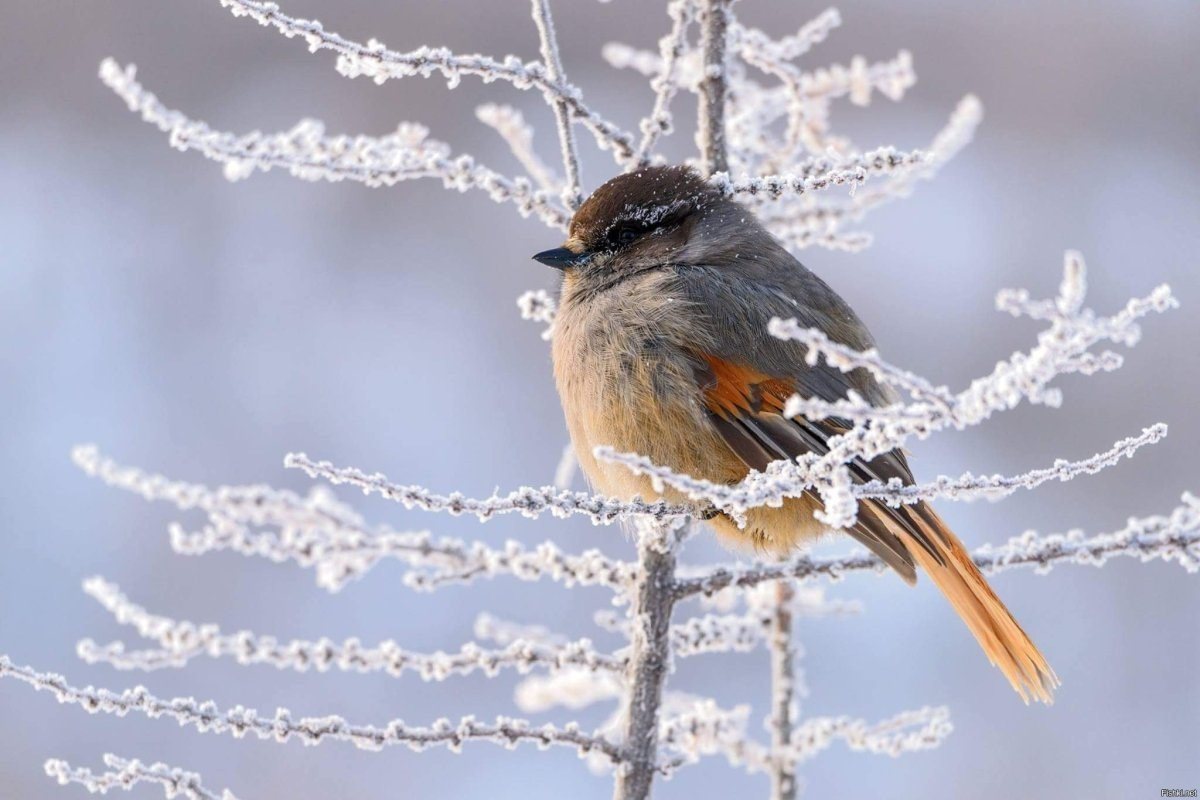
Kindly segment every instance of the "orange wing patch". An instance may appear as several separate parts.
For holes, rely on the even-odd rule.
[[[742,415],[757,413],[764,410],[780,414],[788,398],[795,393],[795,383],[789,380],[771,377],[749,367],[725,360],[713,355],[702,353],[698,355],[708,366],[708,379],[703,387],[706,408],[726,420]]]

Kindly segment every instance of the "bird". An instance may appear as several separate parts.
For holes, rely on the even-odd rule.
[[[676,472],[722,484],[735,484],[777,460],[828,452],[827,440],[852,427],[848,420],[786,417],[783,406],[793,393],[832,402],[854,393],[879,407],[895,401],[894,392],[861,368],[847,373],[826,364],[806,362],[804,345],[777,339],[767,332],[771,317],[791,318],[856,351],[875,347],[871,333],[845,301],[774,238],[747,208],[688,166],[652,166],[618,175],[597,188],[573,213],[564,245],[535,254],[533,259],[561,271],[560,297],[553,325],[552,354],[554,378],[577,460],[593,489],[613,497],[688,501],[679,491],[593,454],[598,446],[641,455]],[[856,524],[844,530],[912,585],[920,567],[941,591],[988,656],[1025,701],[1051,702],[1059,681],[1047,661],[989,585],[958,538],[926,501],[892,507],[879,500],[860,499]],[[783,557],[828,533],[813,513],[823,507],[817,494],[809,492],[774,507],[753,507],[740,522],[716,509],[706,516],[720,541],[730,548]],[[915,483],[904,452],[896,449],[870,460],[858,459],[848,466],[855,482],[898,479],[907,486]]]

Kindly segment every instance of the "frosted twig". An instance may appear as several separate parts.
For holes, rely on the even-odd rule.
[[[518,641],[526,641],[545,646],[551,647],[563,645],[568,641],[564,636],[554,633],[543,626],[518,623],[498,618],[485,612],[478,615],[473,626],[473,634],[478,639],[492,642],[501,646],[506,646]]]
[[[707,653],[730,652],[750,652],[762,644],[764,631],[762,620],[755,615],[745,614],[706,614],[690,618],[672,626],[670,634],[671,650],[676,657],[688,657]]]
[[[561,489],[569,489],[574,482],[578,469],[578,460],[572,443],[568,442],[564,447],[554,473],[554,485]]]
[[[877,90],[893,101],[899,101],[916,80],[909,53],[902,50],[894,61],[869,64],[861,57],[854,58],[849,69],[838,65],[813,73],[805,73],[790,63],[773,57],[770,50],[764,50],[754,37],[739,37],[739,52],[746,62],[781,81],[787,93],[786,113],[788,124],[782,145],[768,163],[773,171],[793,161],[806,146],[811,152],[819,154],[829,149],[831,144],[825,137],[829,101],[846,94],[855,105],[868,105],[873,91]]]
[[[751,47],[757,52],[774,61],[782,62],[793,61],[806,53],[814,46],[824,41],[833,30],[843,23],[838,9],[831,7],[806,23],[794,34],[777,39],[773,39],[760,30],[741,25],[736,26],[737,36],[742,45]]]
[[[713,176],[711,182],[726,194],[776,199],[786,194],[800,195],[842,185],[856,186],[875,176],[889,175],[915,167],[927,157],[923,151],[900,152],[890,147],[884,147],[861,154],[834,158],[823,156],[811,158],[801,165],[798,172],[781,175],[770,175],[732,179],[724,172]]]
[[[896,757],[904,753],[937,748],[953,730],[946,707],[926,707],[918,710],[904,712],[893,717],[876,723],[869,723],[864,720],[841,717],[808,719],[798,725],[791,735],[789,746],[784,748],[787,758],[797,764],[810,758],[839,740],[843,741],[849,749]]]
[[[297,639],[285,641],[243,630],[233,634],[223,634],[217,625],[182,622],[151,614],[127,599],[116,585],[94,577],[83,584],[86,592],[98,600],[122,623],[131,625],[144,637],[156,641],[161,650],[128,650],[120,641],[102,646],[87,638],[78,643],[77,654],[88,663],[107,663],[116,668],[149,670],[181,667],[195,657],[232,658],[240,665],[261,664],[304,672],[312,669],[322,672],[332,669],[365,673],[382,671],[396,677],[413,671],[426,681],[441,681],[450,677],[480,671],[491,677],[506,667],[525,673],[538,666],[554,670],[578,666],[593,671],[623,669],[623,660],[597,652],[588,639],[552,644],[516,639],[499,650],[488,650],[469,642],[457,652],[413,653],[389,639],[373,647],[364,647],[358,639],[335,642],[325,638],[316,641]]]
[[[722,755],[732,764],[752,773],[773,771],[780,761],[795,765],[807,760],[841,740],[851,750],[896,757],[904,753],[937,747],[953,731],[947,708],[929,707],[905,712],[875,723],[847,717],[819,717],[806,720],[795,727],[786,743],[778,748],[767,748],[747,737],[745,728],[750,709],[744,705],[731,710],[720,709],[712,700],[701,700],[688,709],[668,718],[663,725],[662,740],[664,749],[681,755],[686,763],[693,763],[704,756]]]
[[[549,578],[568,586],[604,586],[619,592],[625,591],[633,580],[636,570],[633,564],[612,559],[595,549],[589,549],[577,555],[565,554],[554,542],[544,542],[532,548],[510,539],[502,548],[492,548],[479,544],[472,545],[468,557],[462,565],[410,572],[405,577],[406,584],[416,589],[428,591],[453,583],[467,582],[480,578],[501,575],[510,575],[520,580],[531,581]]]
[[[224,165],[225,176],[233,181],[250,176],[255,170],[285,169],[298,178],[309,180],[355,180],[370,186],[390,186],[401,181],[419,178],[439,178],[446,189],[482,189],[496,202],[512,202],[523,216],[535,215],[551,228],[566,229],[567,215],[545,191],[535,190],[527,178],[507,178],[465,156],[452,157],[446,145],[427,138],[427,130],[420,125],[403,124],[396,133],[385,137],[326,137],[322,123],[307,119],[288,132],[272,134],[255,132],[242,136],[213,130],[205,123],[189,119],[181,113],[165,107],[136,81],[134,66],[123,67],[107,58],[100,67],[100,78],[140,117],[169,135],[171,146],[181,150],[194,150]]]
[[[750,706],[740,705],[732,709],[722,709],[712,699],[698,698],[687,703],[663,720],[659,735],[662,749],[679,757],[679,765],[696,763],[704,757],[720,754],[729,757],[730,753],[742,753],[749,747],[754,749],[755,755],[765,757],[758,745],[747,740],[746,729]]]
[[[275,3],[256,0],[221,0],[221,4],[237,16],[247,16],[262,25],[272,27],[288,38],[299,37],[305,41],[310,51],[328,50],[337,54],[337,71],[348,77],[367,76],[379,84],[391,79],[415,76],[426,77],[440,73],[452,88],[466,75],[480,77],[485,83],[497,80],[506,81],[518,89],[537,89],[550,104],[564,103],[573,118],[590,130],[601,149],[611,149],[619,162],[626,162],[634,152],[632,136],[595,112],[584,103],[578,87],[551,77],[546,65],[536,62],[525,63],[513,55],[499,60],[481,55],[458,55],[445,48],[422,47],[407,53],[392,51],[376,40],[363,44],[348,40],[324,28],[318,21],[286,16]]]
[[[642,137],[637,148],[635,159],[638,164],[647,163],[658,137],[671,133],[673,122],[669,107],[680,85],[677,73],[679,61],[687,49],[687,33],[694,19],[697,0],[667,0],[667,14],[671,21],[671,27],[668,33],[660,39],[661,66],[652,80],[651,85],[655,92],[655,100],[651,113],[640,122]]]
[[[957,477],[940,476],[929,482],[906,486],[895,480],[885,483],[874,480],[853,487],[854,496],[859,499],[882,499],[895,507],[905,503],[942,498],[966,501],[980,497],[995,500],[1013,493],[1020,489],[1033,489],[1050,480],[1067,481],[1082,475],[1092,475],[1117,464],[1120,460],[1131,457],[1143,446],[1160,442],[1167,434],[1166,424],[1158,423],[1143,430],[1140,435],[1119,440],[1109,449],[1085,459],[1073,461],[1057,458],[1052,467],[1036,469],[1014,476],[975,476],[969,471]]]
[[[219,793],[204,786],[200,775],[158,762],[148,765],[136,760],[125,759],[112,754],[104,754],[103,762],[107,770],[98,774],[85,767],[74,767],[66,761],[58,759],[47,760],[44,764],[45,774],[62,786],[73,784],[80,785],[92,794],[105,794],[113,790],[128,791],[140,784],[155,784],[161,787],[166,798],[184,797],[190,800],[238,800],[232,792],[224,789]]]
[[[507,144],[515,158],[542,190],[551,193],[562,193],[563,182],[541,159],[533,149],[533,129],[525,120],[520,111],[509,105],[488,103],[476,107],[476,117],[482,122],[495,130]]]
[[[444,718],[427,727],[409,726],[401,720],[392,720],[381,727],[350,723],[338,716],[294,718],[289,710],[280,708],[270,717],[261,717],[256,710],[239,706],[224,711],[211,701],[200,702],[192,698],[161,699],[140,686],[117,693],[103,688],[72,686],[61,675],[39,672],[30,667],[14,665],[6,655],[0,655],[0,678],[13,678],[38,690],[51,692],[60,703],[77,705],[90,713],[103,713],[121,716],[136,712],[152,718],[170,717],[183,726],[207,733],[228,734],[240,739],[250,733],[257,738],[284,743],[295,737],[306,745],[317,745],[329,740],[348,742],[361,749],[377,751],[387,746],[404,745],[417,751],[433,746],[445,746],[456,753],[466,741],[484,741],[510,748],[523,743],[533,743],[544,749],[550,746],[569,746],[582,753],[602,752],[614,763],[622,761],[619,749],[607,740],[583,733],[577,725],[533,727],[523,720],[500,717],[488,724],[466,716],[456,723]]]
[[[636,48],[619,42],[609,42],[604,45],[601,52],[602,56],[609,65],[617,69],[630,69],[645,77],[653,77],[661,73],[665,67],[661,54]]]
[[[1042,574],[1061,564],[1103,566],[1109,559],[1119,556],[1134,557],[1144,562],[1161,559],[1166,562],[1176,561],[1189,572],[1200,572],[1200,498],[1184,492],[1180,504],[1167,515],[1132,518],[1118,531],[1087,536],[1080,530],[1044,535],[1029,531],[999,546],[985,545],[972,551],[972,558],[982,571],[989,574],[1019,567],[1029,567]],[[746,587],[784,578],[811,580],[821,577],[838,580],[853,572],[866,571],[882,572],[885,564],[866,552],[842,557],[820,558],[800,556],[780,564],[714,566],[702,575],[678,578],[675,591],[680,598],[698,594],[712,594],[728,587]]]
[[[571,111],[566,99],[562,97],[555,97],[551,102],[554,112],[564,167],[565,181],[561,197],[563,204],[571,210],[577,209],[583,200],[581,186],[579,160],[572,126]],[[539,34],[541,56],[548,80],[556,85],[566,83],[551,13],[548,0],[532,0],[532,15]]]
[[[588,516],[594,524],[609,524],[619,519],[637,517],[664,520],[694,513],[695,509],[659,501],[650,502],[639,500],[624,502],[601,496],[549,487],[538,488],[524,487],[504,495],[497,494],[483,499],[471,499],[458,494],[440,495],[418,486],[407,486],[393,483],[380,473],[368,474],[358,469],[337,467],[327,461],[313,461],[303,453],[290,453],[285,458],[285,467],[302,469],[312,478],[320,478],[334,484],[349,484],[368,494],[374,494],[399,503],[407,508],[472,515],[484,522],[500,514],[517,513],[533,519],[546,512],[561,519],[574,515]]]
[[[74,448],[71,458],[81,469],[109,485],[135,493],[150,501],[167,501],[182,510],[198,509],[208,515],[210,523],[198,532],[189,532],[177,525],[171,525],[171,546],[180,554],[197,555],[217,550],[229,550],[278,562],[292,561],[316,569],[318,585],[335,592],[348,581],[360,576],[384,558],[393,558],[428,569],[464,567],[478,562],[481,554],[457,539],[435,539],[427,532],[398,532],[384,526],[369,528],[358,515],[333,499],[329,490],[321,487],[306,498],[262,485],[209,488],[202,485],[175,481],[118,464],[102,456],[93,445]],[[256,526],[277,526],[279,531],[251,530]]]
[[[527,291],[517,298],[517,303],[522,319],[545,324],[546,326],[541,335],[542,339],[548,341],[553,337],[553,326],[557,308],[557,301],[547,292],[539,289]]]
[[[728,70],[727,55],[729,32],[732,16],[730,8],[733,0],[697,0],[700,4],[701,47],[704,69],[701,87],[697,141],[701,156],[702,174],[709,175],[728,172],[728,150],[726,142],[725,108],[728,91]]]
[[[818,200],[811,194],[807,203],[768,203],[758,208],[758,214],[763,223],[788,246],[797,249],[813,245],[853,251],[860,250],[870,244],[871,236],[862,232],[842,234],[841,229],[846,223],[861,221],[868,212],[891,200],[908,196],[916,182],[930,179],[970,141],[982,118],[982,106],[976,97],[969,95],[960,101],[947,123],[924,150],[924,159],[907,169],[897,171],[882,180],[856,187],[852,196],[846,200]]]

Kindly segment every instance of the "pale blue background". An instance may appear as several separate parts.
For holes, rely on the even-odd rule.
[[[371,721],[510,712],[512,679],[461,678],[438,686],[380,676],[293,674],[205,661],[183,672],[133,676],[79,664],[72,651],[78,637],[115,638],[119,629],[77,586],[99,572],[160,612],[286,636],[393,637],[414,648],[457,648],[479,609],[591,635],[590,614],[608,595],[500,580],[430,596],[405,590],[392,563],[332,598],[316,588],[309,573],[225,554],[191,560],[171,554],[164,530],[173,513],[88,481],[67,460],[72,444],[94,440],[116,458],[191,480],[308,485],[280,467],[283,453],[295,449],[439,489],[473,492],[549,481],[565,437],[544,344],[513,307],[519,291],[553,283],[528,254],[558,243],[552,233],[477,194],[448,194],[430,182],[384,190],[300,182],[280,173],[229,185],[212,163],[168,149],[160,134],[131,117],[94,77],[103,55],[136,62],[163,100],[225,129],[276,129],[318,115],[335,131],[382,133],[408,118],[503,170],[515,169],[496,137],[473,120],[473,105],[487,99],[519,103],[539,125],[545,154],[553,156],[551,118],[534,97],[468,79],[452,93],[436,80],[378,86],[337,76],[331,59],[229,15],[214,1],[5,2],[0,41],[0,651],[83,682],[121,688],[142,680],[156,692]],[[1186,2],[938,3],[843,2],[845,25],[807,64],[912,50],[921,80],[904,104],[836,109],[835,121],[865,144],[921,145],[965,91],[978,92],[988,111],[979,139],[932,185],[869,220],[878,243],[859,257],[812,251],[806,259],[859,309],[893,359],[957,387],[1030,339],[1035,327],[991,312],[992,294],[1005,285],[1052,293],[1068,246],[1088,256],[1094,305],[1107,310],[1165,280],[1175,285],[1184,309],[1148,324],[1145,340],[1118,374],[1064,380],[1066,410],[1022,409],[973,432],[919,444],[914,462],[920,474],[1021,470],[1091,453],[1160,419],[1171,423],[1169,441],[1103,475],[990,504],[948,507],[944,513],[970,544],[1003,540],[1027,528],[1113,530],[1129,516],[1169,510],[1184,489],[1199,490],[1196,345],[1198,178],[1200,6]],[[949,704],[957,730],[943,749],[895,760],[833,749],[803,767],[812,797],[972,798],[1157,797],[1161,787],[1200,784],[1199,580],[1174,565],[1123,563],[1003,576],[995,584],[1065,680],[1056,707],[1023,708],[926,581],[914,592],[893,579],[853,578],[830,592],[866,602],[865,616],[804,623],[810,713],[879,717],[922,704]],[[104,750],[186,766],[245,798],[322,797],[604,798],[611,791],[568,752],[364,753],[336,743],[316,749],[198,735],[163,721],[90,717],[7,681],[0,685],[0,797],[56,797],[39,764],[50,755],[95,764]],[[426,43],[534,57],[537,41],[524,2],[294,1],[286,7],[359,39],[373,35],[402,50]],[[557,3],[566,66],[594,103],[631,127],[650,101],[644,83],[603,67],[598,48],[615,37],[652,47],[665,21],[657,2]],[[626,550],[617,529],[506,518],[486,526],[364,502],[373,518],[433,531]],[[764,708],[766,663],[762,653],[688,660],[675,685]],[[660,787],[661,798],[762,796],[767,784],[711,761]],[[740,12],[779,33],[825,6],[746,0]],[[585,176],[591,188],[608,175],[610,162],[589,152]],[[698,547],[690,557],[723,558],[713,547]]]

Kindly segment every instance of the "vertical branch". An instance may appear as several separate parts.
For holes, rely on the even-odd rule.
[[[704,67],[704,77],[702,81],[698,123],[697,140],[701,153],[702,170],[706,175],[728,171],[728,162],[725,123],[725,108],[728,89],[727,76],[727,54],[732,0],[702,0],[701,25],[702,34],[701,45]]]
[[[796,782],[795,761],[791,754],[790,742],[795,723],[796,697],[795,649],[793,645],[793,608],[794,590],[792,584],[786,579],[776,583],[775,607],[768,623],[768,645],[771,656],[772,707],[770,721],[773,759],[772,772],[772,800],[794,800],[796,796]]]
[[[694,16],[694,0],[669,0],[667,11],[672,23],[671,31],[659,41],[662,62],[658,75],[651,81],[656,93],[655,101],[650,115],[641,121],[642,136],[635,155],[635,165],[647,164],[658,137],[671,131],[672,122],[669,106],[679,87],[678,68],[680,59],[687,48],[688,31]]]
[[[578,208],[582,201],[579,161],[569,108],[565,100],[558,98],[553,105],[561,148],[566,182],[562,197],[564,204],[571,210]],[[540,50],[550,81],[562,84],[565,80],[558,47],[557,39],[549,6],[549,0],[532,0],[532,13],[540,38]]]
[[[656,771],[659,730],[659,719],[664,684],[670,667],[670,620],[675,600],[676,532],[670,523],[643,522],[637,525],[639,570],[633,596],[631,648],[627,679],[629,687],[625,712],[626,726],[624,746],[626,762],[618,768],[613,800],[644,800],[648,798]]]

